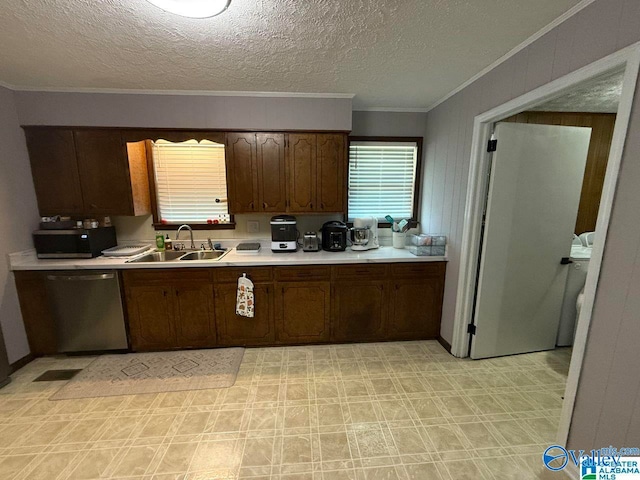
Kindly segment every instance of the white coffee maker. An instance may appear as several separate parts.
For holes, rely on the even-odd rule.
[[[363,217],[359,218],[355,218],[351,230],[352,251],[363,251],[378,248],[379,246],[378,233],[378,222],[376,218],[372,217]]]

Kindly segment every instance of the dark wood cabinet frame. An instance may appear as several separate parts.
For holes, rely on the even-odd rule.
[[[412,216],[409,222],[410,228],[416,228],[418,225],[418,220],[420,212],[421,194],[421,181],[423,158],[423,137],[402,137],[380,136],[349,136],[347,149],[349,153],[351,142],[356,141],[385,142],[415,142],[417,145],[417,151],[416,172],[414,182],[414,200]],[[378,222],[378,228],[390,228],[391,224],[387,222]],[[346,182],[347,190],[346,194],[348,199],[348,183],[349,155],[347,152],[347,175]],[[348,200],[345,203],[346,218],[349,219],[348,210]],[[348,222],[349,226],[352,226],[352,222]]]

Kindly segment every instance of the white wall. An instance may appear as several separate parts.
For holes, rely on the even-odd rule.
[[[640,2],[636,0],[597,0],[473,83],[429,113],[427,129],[427,160],[423,220],[430,230],[446,233],[450,238],[450,261],[447,272],[444,310],[441,334],[448,341],[452,339],[454,309],[459,268],[459,256],[474,117],[495,107],[631,44],[640,41]],[[640,88],[635,98],[603,262],[586,352],[569,437],[569,447],[587,450],[604,446],[636,446],[640,444],[640,377],[637,366],[640,362],[640,231],[638,216],[640,207]]]
[[[9,361],[14,362],[27,355],[29,350],[18,302],[13,275],[9,272],[7,254],[32,247],[31,232],[37,227],[38,215],[34,190],[24,136],[19,124],[12,91],[0,87],[0,143],[3,147],[0,151],[0,221],[2,227],[0,231],[0,321],[5,341]]]
[[[418,112],[396,112],[374,111],[354,111],[352,117],[352,130],[351,135],[356,136],[399,136],[422,137],[426,134],[427,122],[427,114]]]
[[[20,125],[112,126],[129,127],[237,129],[294,130],[334,130],[351,131],[351,116],[352,100],[348,98],[316,98],[225,96],[134,94],[97,93],[63,93],[19,91],[15,93]]]

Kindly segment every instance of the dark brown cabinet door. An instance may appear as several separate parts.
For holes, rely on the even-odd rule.
[[[333,308],[332,323],[332,339],[338,341],[359,341],[380,339],[384,338],[386,331],[387,303],[385,299],[385,282],[383,278],[379,280],[343,282],[334,283],[332,301]]]
[[[286,189],[285,156],[285,147],[284,134],[261,133],[256,135],[257,149],[258,185],[259,201],[259,210],[265,212],[284,212],[286,209]]]
[[[318,134],[317,139],[317,210],[327,212],[340,212],[344,211],[344,199],[347,186],[345,182],[345,167],[346,163],[345,136],[337,134]]]
[[[392,280],[389,319],[389,338],[394,339],[434,339],[438,337],[440,328],[444,282],[444,277],[421,278]]]
[[[250,213],[258,211],[258,185],[256,159],[256,141],[255,134],[249,133],[228,133],[227,138],[226,154],[229,197],[229,207],[230,213]]]
[[[216,304],[216,320],[219,336],[220,345],[237,346],[249,346],[271,344],[275,343],[275,335],[273,317],[273,286],[256,284],[254,288],[255,314],[254,318],[249,318],[236,315],[236,284],[220,284],[215,286]]]
[[[127,288],[127,305],[132,349],[136,351],[172,349],[176,347],[176,334],[174,328],[174,292],[171,287],[159,286],[132,286]]]
[[[175,286],[175,314],[174,318],[177,343],[177,347],[212,347],[216,345],[216,332],[215,327],[213,287],[209,285],[185,284]]]
[[[108,130],[80,130],[74,132],[79,174],[84,203],[84,213],[91,214],[132,215],[133,211],[131,186],[126,145],[122,141],[120,132]]]
[[[291,212],[311,212],[316,210],[316,180],[317,176],[316,165],[316,135],[304,134],[289,134],[288,139],[288,160],[289,206],[288,210]]]
[[[76,157],[73,132],[69,129],[45,128],[25,128],[27,144],[40,215],[81,215],[83,211],[83,203]]]
[[[330,337],[330,282],[289,282],[276,284],[276,328],[278,341],[284,343],[317,343],[329,341]]]
[[[28,339],[31,354],[35,356],[57,354],[57,335],[54,320],[48,299],[46,284],[46,277],[47,273],[35,271],[14,271],[16,285],[22,317]]]

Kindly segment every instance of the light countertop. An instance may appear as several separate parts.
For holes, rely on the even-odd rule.
[[[127,263],[128,258],[99,257],[91,259],[37,259],[34,250],[9,254],[9,261],[11,270],[74,270],[121,269],[182,268],[244,266],[285,266],[325,264],[399,263],[422,262],[436,262],[447,261],[447,256],[416,256],[410,253],[408,249],[398,249],[388,246],[384,246],[374,250],[364,251],[353,251],[349,248],[343,252],[304,252],[300,249],[296,252],[273,252],[267,247],[263,246],[258,254],[245,254],[239,253],[233,248],[219,260],[205,260]]]

